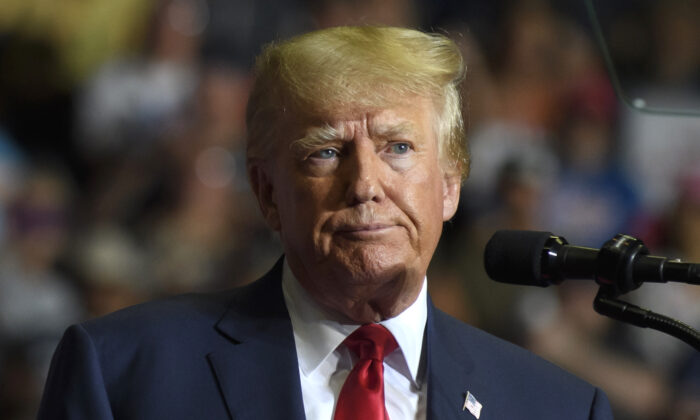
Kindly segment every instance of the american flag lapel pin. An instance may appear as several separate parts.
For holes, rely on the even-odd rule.
[[[478,401],[474,396],[474,395],[467,391],[463,407],[463,411],[468,410],[476,419],[480,418],[481,411],[483,406]]]

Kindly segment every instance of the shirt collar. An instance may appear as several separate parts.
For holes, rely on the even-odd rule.
[[[300,369],[304,375],[309,376],[330,355],[334,352],[347,336],[360,326],[356,324],[344,324],[336,320],[315,301],[298,282],[285,260],[282,283],[285,302],[288,309],[295,337],[295,342]],[[416,300],[405,310],[395,317],[379,322],[393,334],[403,355],[413,382],[419,383],[419,372],[427,314],[427,279],[424,279],[421,290]]]

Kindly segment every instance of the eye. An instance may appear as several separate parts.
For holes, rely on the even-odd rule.
[[[403,142],[396,142],[398,143],[393,143],[389,145],[388,149],[391,153],[400,155],[408,153],[411,149],[411,147],[409,143]]]
[[[336,149],[332,148],[326,148],[317,151],[310,155],[310,157],[325,160],[332,159],[338,156],[339,152]]]

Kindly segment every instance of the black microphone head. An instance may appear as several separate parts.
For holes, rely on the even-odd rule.
[[[484,260],[485,269],[490,278],[500,282],[525,285],[532,285],[545,287],[551,284],[541,277],[542,252],[547,241],[554,235],[550,232],[508,230],[499,230],[491,238],[485,247]]]

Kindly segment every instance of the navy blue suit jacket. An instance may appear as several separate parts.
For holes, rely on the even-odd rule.
[[[69,327],[56,351],[40,408],[39,419],[101,420],[106,419],[154,420],[163,419],[304,419],[304,413],[292,327],[284,302],[281,287],[281,261],[270,272],[251,285],[228,292],[209,295],[187,295],[135,306],[92,321]],[[601,391],[522,349],[455,320],[430,305],[426,329],[428,390],[428,419],[475,419],[471,413],[462,409],[467,390],[483,405],[481,420],[500,419],[611,419],[608,401]]]

